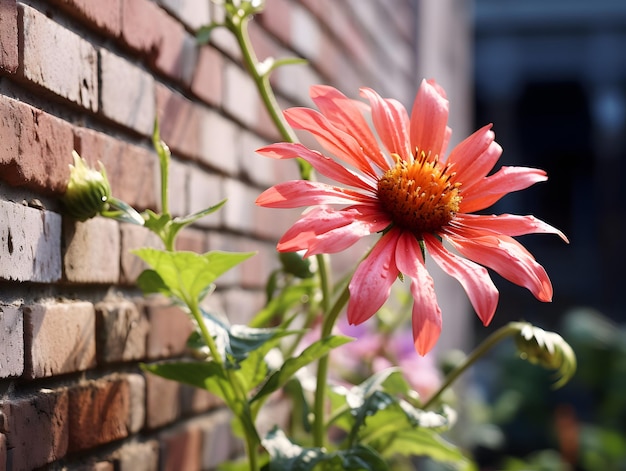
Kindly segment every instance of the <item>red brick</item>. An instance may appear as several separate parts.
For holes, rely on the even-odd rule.
[[[224,95],[223,106],[226,112],[251,129],[256,129],[258,116],[261,103],[256,87],[252,79],[244,70],[229,62],[225,64]]]
[[[66,219],[64,223],[64,239],[65,251],[63,259],[64,274],[67,281],[81,283],[117,283],[120,275],[120,235],[118,223],[109,219],[99,217],[82,222]]]
[[[155,115],[155,101],[154,78],[138,67],[124,59],[101,48],[100,53],[101,81],[101,111],[104,116],[143,135],[150,136],[152,133]]]
[[[121,265],[120,282],[126,284],[134,284],[139,276],[148,266],[145,262],[132,252],[132,250],[144,247],[163,248],[163,244],[158,236],[146,228],[132,224],[124,223],[120,225],[121,235]]]
[[[188,185],[190,196],[191,194],[189,211],[193,213],[201,211],[218,203],[225,198],[223,187],[223,178],[217,175],[208,173],[197,168],[194,172],[190,172]],[[223,219],[224,205],[218,211],[200,219],[195,223],[200,227],[215,227],[220,225]]]
[[[125,45],[136,51],[146,54],[154,54],[157,43],[159,39],[159,32],[155,25],[159,23],[162,12],[158,5],[147,0],[122,0],[122,31],[121,38]]]
[[[224,61],[222,56],[217,50],[210,46],[202,46],[199,51],[198,58],[191,85],[192,92],[201,99],[210,104],[216,106],[220,106],[223,90],[223,78],[222,73],[224,65]]]
[[[4,378],[12,376],[19,376],[23,373],[24,367],[24,338],[23,319],[22,314],[16,306],[0,305],[0,378]]]
[[[192,30],[197,30],[202,26],[207,25],[211,22],[210,7],[210,3],[203,0],[157,0],[161,5],[179,19]]]
[[[22,23],[22,28],[20,37],[22,48],[22,62],[20,66],[20,72],[24,78],[66,99],[92,111],[97,111],[98,103],[97,53],[92,45],[74,33],[64,28],[33,8],[21,4],[18,9]]]
[[[61,228],[61,218],[58,214],[48,211],[31,208],[21,204],[0,201],[0,220],[4,222],[0,227],[0,278],[21,281],[52,282],[60,279],[61,271],[61,250],[60,246]]]
[[[170,160],[168,188],[169,186],[169,212],[174,216],[183,216],[189,214],[189,193],[188,189],[189,175],[192,170],[190,166],[175,159]]]
[[[96,363],[95,316],[93,305],[87,302],[69,302],[65,303],[34,304],[24,307],[24,326],[26,358],[24,376],[31,378],[38,378],[85,370],[94,367]]]
[[[142,430],[145,424],[146,414],[146,381],[144,375],[137,373],[130,373],[125,376],[130,388],[130,399],[129,432],[132,434],[137,434]]]
[[[16,397],[5,397],[0,404],[0,410],[4,416],[4,426],[2,431],[6,434],[7,459],[11,464],[10,471],[29,471],[61,458],[65,456],[68,448],[69,429],[68,416],[68,394],[66,389],[57,390],[41,389],[34,395]]]
[[[65,192],[69,175],[69,166],[72,162],[73,137],[71,124],[30,106],[4,96],[0,96],[0,168],[4,181],[13,186],[25,186],[34,190],[49,194],[61,194]]]
[[[15,73],[19,65],[18,48],[18,24],[17,5],[16,0],[0,0],[0,71],[11,73]]]
[[[138,309],[135,304],[122,298],[102,301],[95,305],[96,317],[97,347],[97,354],[98,362],[104,364],[128,361],[145,358],[146,338],[149,325],[144,313]]]
[[[265,10],[258,16],[262,24],[273,34],[284,43],[290,44],[291,40],[292,22],[291,24],[293,4],[287,0],[272,0],[265,2]]]
[[[247,325],[256,313],[264,306],[265,300],[265,295],[263,291],[251,291],[233,288],[226,291],[223,295],[225,309],[228,319],[231,324],[240,324]]]
[[[201,254],[206,252],[208,246],[206,234],[204,231],[190,228],[187,228],[179,232],[176,242],[176,250],[190,251]]]
[[[148,333],[147,344],[147,356],[151,359],[158,359],[181,355],[185,350],[187,340],[193,329],[193,325],[189,316],[178,307],[164,303],[150,302],[145,305],[146,313],[150,323],[150,329]]]
[[[129,433],[130,401],[130,390],[128,382],[122,377],[110,377],[95,381],[91,381],[71,387],[69,391],[69,442],[68,451],[73,452],[87,449],[119,439],[127,437]]]
[[[181,417],[181,405],[180,396],[181,384],[150,373],[146,373],[146,427],[149,429],[155,429],[171,423]]]
[[[155,439],[145,442],[138,442],[134,441],[123,445],[112,453],[112,458],[118,467],[116,471],[159,471],[158,454],[158,443]]]
[[[202,441],[202,469],[215,469],[222,463],[235,457],[241,454],[243,447],[242,440],[234,435],[232,424],[233,417],[231,412],[225,409],[221,409],[214,412],[207,417],[198,421],[198,425],[203,432]]]
[[[187,471],[196,471],[201,469],[201,452],[202,434],[200,429],[196,427],[182,426],[162,434],[160,439],[161,445],[161,461],[162,469],[166,470]]]
[[[6,471],[7,469],[7,456],[6,441],[6,437],[4,434],[0,434],[0,471]]]
[[[68,13],[81,21],[90,27],[103,33],[109,36],[118,37],[121,33],[121,0],[108,0],[103,2],[90,0],[48,0],[55,4]]]
[[[97,161],[103,162],[111,187],[114,196],[139,210],[156,207],[157,195],[156,180],[157,182],[158,164],[156,154],[141,147],[132,145],[114,138],[106,134],[84,128],[75,128],[75,146],[78,153],[93,166],[97,167]]]

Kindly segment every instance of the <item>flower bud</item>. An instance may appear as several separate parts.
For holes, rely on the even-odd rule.
[[[108,202],[111,197],[111,189],[104,168],[100,162],[100,170],[89,168],[85,160],[80,157],[76,151],[73,151],[74,165],[70,165],[70,177],[67,188],[62,200],[69,215],[80,221],[84,221],[96,216],[102,211],[108,209]]]
[[[576,358],[574,352],[570,346],[561,336],[556,333],[543,330],[527,323],[512,323],[510,324],[519,327],[519,332],[514,339],[521,358],[548,369],[557,370],[558,380],[553,386],[555,390],[565,385],[572,377],[576,370]]]

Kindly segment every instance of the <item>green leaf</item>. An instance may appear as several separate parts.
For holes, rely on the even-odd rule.
[[[299,356],[290,358],[283,364],[281,368],[273,373],[268,380],[252,399],[251,402],[255,401],[263,397],[268,395],[284,386],[299,369],[317,360],[327,354],[333,349],[338,347],[353,340],[352,338],[341,336],[330,336],[315,342],[305,349]]]
[[[230,392],[231,397],[233,393],[232,386],[225,376],[223,368],[217,363],[213,361],[186,361],[182,362],[166,362],[150,364],[141,364],[142,369],[167,379],[191,385],[211,392],[217,395],[222,399],[226,401],[225,392]]]
[[[171,296],[171,292],[163,280],[156,271],[150,269],[146,269],[138,277],[136,282],[140,289],[146,294],[160,293],[166,296]]]
[[[388,466],[379,454],[369,447],[359,446],[345,450],[336,451],[328,453],[322,448],[304,448],[290,441],[282,430],[275,428],[266,435],[262,442],[270,457],[269,471],[331,471],[335,470],[384,471],[388,470]]]
[[[285,287],[278,296],[273,297],[265,307],[260,311],[256,315],[250,324],[254,326],[266,325],[271,320],[275,318],[282,319],[285,313],[296,306],[300,306],[310,298],[317,285],[314,280],[303,280],[299,283]]]
[[[149,264],[160,277],[173,295],[177,297],[189,306],[197,304],[203,293],[219,276],[231,268],[252,256],[255,253],[232,253],[215,251],[202,254],[184,251],[173,252],[149,248],[143,248],[132,251]]]
[[[143,212],[143,216],[145,220],[144,225],[157,235],[160,235],[163,230],[168,224],[172,219],[169,214],[157,214],[152,211],[148,209]]]

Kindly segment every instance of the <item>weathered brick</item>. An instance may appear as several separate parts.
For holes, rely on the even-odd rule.
[[[24,338],[23,317],[21,312],[17,307],[8,305],[0,305],[0,378],[4,378],[12,376],[19,376],[23,373],[24,367]]]
[[[129,421],[129,431],[133,434],[139,433],[144,427],[146,416],[146,382],[145,377],[141,374],[136,374],[127,374],[126,376],[130,389],[130,404],[129,408],[130,412]]]
[[[197,104],[166,87],[159,84],[156,88],[156,99],[161,137],[175,154],[192,158],[198,158],[200,143],[200,137],[203,131],[203,116],[207,111]]]
[[[121,238],[121,265],[120,282],[127,284],[134,284],[139,276],[148,266],[145,262],[132,252],[133,250],[145,247],[149,247],[163,249],[163,244],[156,234],[155,234],[145,227],[125,223],[120,224]]]
[[[158,428],[173,422],[181,416],[181,405],[180,396],[181,384],[150,373],[146,373],[146,428],[151,429]]]
[[[232,424],[233,417],[231,412],[225,409],[217,410],[207,417],[202,419],[198,422],[199,426],[203,432],[202,441],[202,469],[214,469],[222,463],[240,454],[243,449],[243,444],[241,440],[234,435]]]
[[[243,69],[232,63],[229,62],[225,64],[224,93],[223,106],[226,111],[236,119],[251,129],[255,129],[261,103],[256,87],[250,76]]]
[[[150,302],[145,305],[146,313],[150,323],[150,329],[148,333],[147,344],[147,356],[151,359],[157,359],[180,355],[184,352],[187,340],[193,330],[193,326],[191,320],[188,315],[178,307],[169,304],[163,303]]]
[[[76,34],[64,28],[33,8],[20,4],[18,9],[22,25],[20,38],[22,47],[22,62],[20,66],[20,72],[24,78],[64,98],[92,111],[97,111],[98,103],[97,54],[93,46]]]
[[[191,89],[193,93],[201,99],[214,106],[219,106],[221,102],[224,84],[223,83],[222,71],[224,66],[224,61],[222,55],[214,48],[210,46],[202,46],[199,50],[196,66],[191,84]]]
[[[69,432],[68,413],[68,395],[67,390],[39,389],[36,394],[17,397],[4,397],[0,403],[0,410],[4,416],[4,425],[2,431],[6,436],[7,456],[7,462],[11,464],[9,468],[12,471],[29,471],[66,456],[68,445]]]
[[[189,201],[188,186],[190,167],[187,165],[173,158],[170,163],[169,174],[169,211],[174,216],[183,216],[189,214]]]
[[[6,441],[6,437],[5,435],[0,433],[0,471],[6,471],[7,467],[7,456]]]
[[[186,425],[165,432],[160,436],[161,448],[161,462],[164,469],[175,469],[178,471],[196,471],[201,469],[201,451],[202,435],[201,430],[197,427]]]
[[[259,19],[263,26],[284,43],[290,44],[292,39],[291,35],[292,27],[292,17],[293,3],[287,0],[274,0],[266,3],[264,11],[259,15]]]
[[[263,306],[265,302],[265,294],[261,291],[250,291],[239,289],[229,289],[222,295],[224,300],[225,310],[228,320],[232,324],[238,324],[247,325],[254,316]]]
[[[95,2],[91,0],[48,0],[55,4],[68,13],[86,24],[91,28],[98,30],[109,36],[118,37],[121,33],[121,0],[108,0],[105,2]]]
[[[126,60],[103,49],[100,49],[101,85],[101,111],[106,117],[143,135],[151,135],[155,116],[155,103],[154,78],[150,75]]]
[[[118,471],[160,471],[158,460],[158,452],[159,446],[157,440],[151,440],[144,442],[134,441],[126,443],[112,453],[112,458],[118,467]]]
[[[205,25],[208,25],[211,21],[210,8],[210,4],[203,0],[159,0],[157,2],[179,19],[192,30],[196,30]]]
[[[32,304],[24,307],[25,361],[25,367],[24,376],[31,378],[38,378],[85,370],[94,367],[96,363],[95,318],[93,305],[88,302],[67,302],[61,303]]]
[[[179,232],[176,242],[176,250],[186,251],[190,251],[201,254],[207,251],[208,244],[206,234],[204,231],[190,228],[187,228]]]
[[[98,160],[104,165],[110,182],[113,195],[119,199],[139,210],[156,207],[157,196],[155,183],[158,170],[158,164],[156,155],[144,148],[132,145],[114,138],[106,134],[84,128],[75,128],[75,147],[78,153],[95,168]]]
[[[69,174],[69,165],[72,161],[73,138],[71,124],[18,101],[4,96],[0,96],[0,167],[4,181],[13,186],[24,186],[45,193],[61,194],[65,191]]]
[[[96,319],[96,328],[97,354],[98,362],[104,364],[128,361],[145,358],[146,340],[149,325],[144,313],[132,302],[122,298],[101,301],[95,305]]]
[[[64,220],[64,237],[65,250],[63,262],[65,278],[70,282],[91,283],[117,283],[120,275],[120,234],[117,222],[109,219],[101,218],[95,218],[83,222]]]
[[[148,0],[122,0],[122,31],[121,38],[125,45],[138,52],[145,54],[154,54],[159,38],[159,30],[153,26],[159,23],[162,12],[158,5]]]
[[[69,424],[69,440],[68,451],[73,452],[87,449],[119,439],[127,437],[129,433],[130,401],[130,390],[128,382],[120,375],[94,381],[90,381],[70,387],[68,392],[69,400],[68,420]]]
[[[60,279],[61,271],[61,250],[60,246],[61,228],[61,218],[58,214],[0,200],[0,220],[4,222],[0,227],[0,277],[9,280],[43,282],[52,282]]]
[[[202,133],[200,139],[200,157],[201,161],[212,167],[230,175],[234,175],[238,173],[238,144],[240,137],[241,131],[239,126],[223,116],[211,110],[205,114],[203,122]]]
[[[18,25],[17,4],[15,0],[0,0],[0,71],[11,73],[15,73],[19,65],[18,48]]]
[[[217,175],[211,174],[199,169],[194,169],[189,175],[189,181],[188,186],[190,194],[190,206],[189,211],[193,213],[201,211],[218,203],[225,198],[222,187],[222,178]],[[195,223],[200,227],[215,227],[221,224],[224,205],[218,211],[200,219]]]

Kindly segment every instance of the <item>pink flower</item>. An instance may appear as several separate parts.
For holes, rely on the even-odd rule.
[[[538,299],[546,302],[552,299],[552,285],[544,269],[523,246],[511,237],[533,233],[553,233],[568,241],[559,230],[531,216],[470,214],[489,207],[505,195],[548,179],[543,170],[520,167],[503,167],[488,176],[502,153],[489,124],[480,129],[457,145],[446,158],[445,154],[451,131],[448,125],[448,102],[442,88],[433,81],[422,81],[410,115],[398,101],[382,98],[370,88],[361,88],[361,95],[370,102],[372,121],[379,140],[374,135],[361,111],[365,104],[350,99],[332,87],[319,85],[311,87],[311,97],[320,111],[304,108],[293,108],[285,111],[285,118],[293,128],[310,132],[334,159],[296,143],[277,143],[258,150],[260,154],[277,159],[303,158],[322,175],[337,182],[337,186],[326,183],[302,180],[284,182],[271,187],[258,197],[257,205],[276,208],[314,207],[303,215],[284,235],[278,243],[278,251],[306,250],[306,256],[343,251],[363,237],[373,233],[383,233],[366,258],[360,263],[350,283],[350,298],[347,315],[350,324],[360,324],[375,314],[388,298],[392,284],[400,274],[411,281],[413,338],[416,350],[423,355],[432,349],[440,334],[442,321],[432,279],[425,266],[424,251],[448,274],[460,281],[483,325],[489,324],[497,308],[498,292],[485,267],[491,268],[510,281],[527,288]],[[450,251],[443,244],[444,239],[459,255]]]

